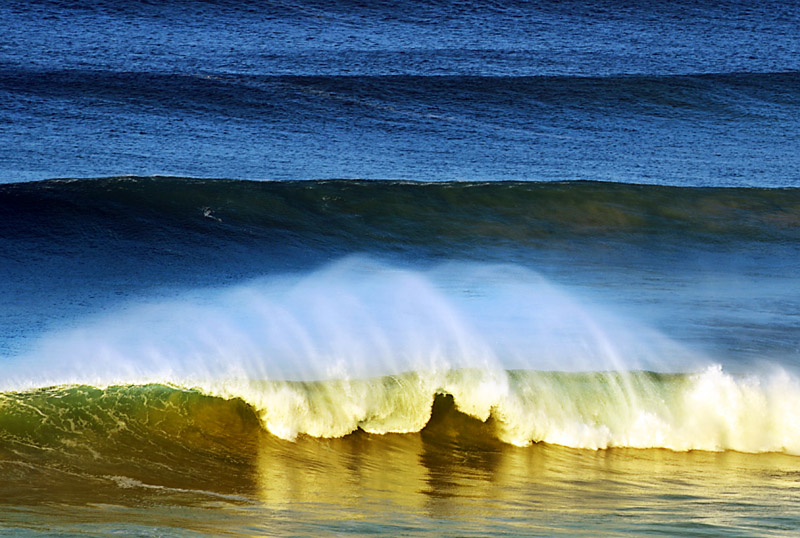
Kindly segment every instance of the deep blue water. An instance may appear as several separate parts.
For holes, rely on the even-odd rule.
[[[126,174],[253,179],[386,178],[420,180],[598,180],[683,185],[791,186],[800,180],[798,69],[800,65],[800,10],[791,2],[659,2],[642,5],[619,2],[402,2],[122,2],[4,2],[0,8],[3,29],[0,58],[0,182],[61,177],[96,177]]]

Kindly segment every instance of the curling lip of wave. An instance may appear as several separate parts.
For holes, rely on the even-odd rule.
[[[590,450],[617,447],[687,450],[800,453],[800,437],[793,426],[800,418],[800,383],[782,371],[760,376],[731,376],[716,366],[695,374],[660,374],[642,371],[566,373],[562,372],[453,370],[446,372],[415,372],[370,379],[331,380],[324,382],[209,382],[203,388],[185,389],[163,385],[94,387],[84,386],[58,387],[0,394],[0,421],[4,448],[87,449],[101,452],[130,441],[131,434],[209,448],[209,444],[226,445],[263,427],[280,438],[293,439],[297,436],[342,437],[359,430],[374,434],[417,432],[435,425],[438,395],[452,396],[456,409],[466,416],[452,423],[467,435],[467,416],[482,421],[481,430],[500,441],[521,446],[540,442]]]

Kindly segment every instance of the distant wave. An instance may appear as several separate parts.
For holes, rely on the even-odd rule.
[[[242,242],[311,242],[335,248],[365,250],[390,248],[394,245],[443,246],[456,251],[468,245],[534,245],[558,239],[606,236],[623,238],[650,236],[681,241],[730,242],[751,240],[795,242],[800,239],[800,189],[663,187],[618,183],[584,182],[432,182],[331,180],[263,182],[156,177],[121,177],[86,180],[62,180],[0,185],[0,211],[5,215],[0,237],[16,242],[49,241],[55,247],[77,235],[83,240],[108,241],[121,236],[153,243],[153,247],[210,240]]]
[[[271,122],[297,121],[297,117],[310,118],[349,114],[354,106],[363,113],[376,109],[397,122],[404,118],[425,121],[425,107],[439,111],[445,121],[449,112],[463,120],[462,113],[481,103],[475,122],[484,121],[493,116],[519,129],[534,129],[531,125],[520,123],[515,115],[533,119],[550,111],[564,112],[564,108],[574,108],[577,115],[590,111],[605,113],[612,112],[633,118],[665,115],[705,121],[711,118],[738,120],[741,114],[788,114],[800,104],[794,90],[800,82],[800,72],[746,72],[650,75],[617,73],[603,76],[567,75],[514,76],[442,75],[401,74],[391,75],[271,75],[142,71],[116,71],[97,69],[32,69],[21,66],[0,64],[0,91],[41,98],[64,98],[92,103],[99,99],[121,107],[129,105],[168,112],[185,111],[208,114],[224,114],[227,118],[267,119]]]
[[[453,75],[397,74],[329,75],[315,68],[306,76],[193,70],[34,69],[27,66],[0,65],[0,94],[7,95],[8,118],[28,125],[27,135],[13,129],[3,136],[9,149],[0,169],[0,182],[67,176],[91,177],[127,173],[293,180],[352,177],[434,180],[585,180],[628,181],[676,185],[749,186],[797,186],[796,140],[800,75],[797,71],[661,75],[557,76]],[[87,118],[86,124],[75,124],[68,112],[77,110]],[[43,141],[31,150],[26,137]],[[95,137],[103,137],[104,145],[90,144]],[[73,133],[70,143],[61,133]],[[76,151],[92,158],[78,158]]]

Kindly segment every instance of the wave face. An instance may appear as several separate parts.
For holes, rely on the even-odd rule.
[[[302,436],[288,443],[263,432],[257,410],[240,400],[209,397],[194,391],[160,385],[107,387],[72,386],[3,394],[0,398],[0,492],[4,526],[16,535],[79,534],[88,528],[108,536],[125,529],[162,529],[173,535],[253,534],[287,535],[346,529],[354,533],[370,529],[424,533],[458,515],[458,526],[486,526],[474,507],[488,499],[501,520],[489,522],[492,532],[523,534],[533,524],[558,534],[565,522],[554,517],[570,505],[568,520],[579,526],[597,510],[612,512],[620,507],[609,495],[609,476],[614,476],[613,496],[624,495],[643,515],[642,527],[674,531],[707,527],[708,523],[662,523],[663,512],[676,516],[698,502],[715,502],[722,488],[738,511],[721,526],[720,532],[758,527],[749,519],[761,511],[761,498],[754,494],[768,488],[771,507],[789,505],[794,497],[786,492],[796,478],[796,458],[788,455],[613,449],[597,452],[540,444],[519,448],[498,441],[509,413],[493,415],[486,423],[457,410],[459,397],[442,395],[426,398],[429,421],[419,433],[373,435],[360,430],[341,439],[320,439]],[[754,380],[736,380],[714,370],[692,376],[667,376],[642,372],[624,376],[608,373],[569,375],[553,373],[506,372],[509,383],[524,399],[527,388],[546,389],[542,395],[558,392],[566,405],[551,400],[538,407],[560,408],[550,427],[574,410],[587,413],[572,432],[586,439],[606,416],[603,407],[613,403],[633,411],[618,396],[653,396],[635,408],[658,412],[683,398],[691,423],[704,438],[759,449],[767,446],[725,434],[725,427],[747,423],[753,413],[770,409],[750,405],[769,402],[783,389],[797,390],[776,378],[760,387]],[[341,385],[293,385],[320,412],[340,395]],[[722,399],[743,403],[730,417],[697,402],[713,388]],[[401,383],[418,384],[422,376],[408,375],[369,381],[371,389],[378,392]],[[630,523],[610,518],[590,527],[624,534]],[[773,415],[761,416],[773,442],[792,443],[785,431],[782,442]],[[454,373],[451,386],[468,381],[487,382],[467,372]],[[579,398],[580,393],[606,396],[603,404]],[[548,502],[534,511],[543,495]],[[359,521],[350,521],[351,513],[359,513]]]
[[[575,448],[600,449],[615,447],[720,451],[800,453],[800,439],[795,428],[800,390],[798,380],[782,372],[759,376],[732,376],[715,367],[696,374],[660,374],[642,371],[565,373],[561,372],[463,370],[415,372],[368,379],[344,379],[310,382],[237,380],[200,390],[161,385],[113,386],[102,389],[89,386],[66,386],[2,393],[2,452],[33,455],[55,450],[60,460],[78,462],[99,456],[115,459],[121,470],[115,474],[131,476],[131,469],[142,466],[152,469],[182,452],[181,457],[235,457],[251,450],[262,428],[281,439],[296,440],[298,435],[327,438],[343,437],[358,431],[374,434],[409,433],[425,429],[433,435],[448,405],[462,414],[449,427],[468,435],[471,419],[492,439],[522,447],[541,442]],[[154,447],[142,455],[141,446]]]
[[[800,441],[796,429],[800,387],[797,379],[779,371],[771,375],[736,377],[715,368],[695,374],[669,375],[646,372],[560,372],[452,370],[448,372],[417,372],[385,377],[317,382],[270,382],[232,383],[207,390],[160,385],[117,385],[101,389],[83,384],[0,393],[0,468],[4,474],[2,503],[35,505],[63,495],[79,503],[113,502],[133,506],[143,502],[187,506],[197,503],[222,502],[246,506],[259,496],[270,502],[288,497],[327,499],[326,489],[355,469],[348,455],[359,454],[356,469],[361,473],[386,472],[387,458],[397,466],[392,476],[404,489],[417,487],[406,476],[421,457],[425,466],[452,480],[484,468],[483,458],[519,458],[515,445],[535,455],[548,446],[546,457],[569,467],[576,454],[559,452],[558,446],[587,449],[666,448],[676,451],[800,452]],[[471,457],[474,462],[462,468],[458,460]],[[654,457],[639,453],[627,462]],[[652,473],[655,462],[643,463]],[[741,467],[731,468],[741,476]]]

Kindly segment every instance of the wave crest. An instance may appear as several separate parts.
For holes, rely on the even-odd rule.
[[[227,397],[237,395],[257,409],[266,428],[277,436],[290,439],[302,434],[318,437],[341,437],[359,429],[372,433],[414,432],[422,429],[431,419],[431,404],[436,394],[451,395],[459,412],[491,424],[495,436],[504,442],[520,446],[541,442],[577,448],[600,449],[615,447],[646,448],[666,448],[678,451],[692,450],[758,452],[787,452],[800,455],[800,434],[795,426],[800,422],[800,383],[784,371],[767,375],[734,376],[715,366],[696,374],[659,374],[651,372],[566,372],[454,370],[443,373],[414,373],[363,380],[253,385],[245,389],[209,389]]]
[[[516,446],[544,443],[593,450],[615,447],[747,452],[783,452],[800,455],[800,381],[782,370],[758,376],[736,376],[714,367],[695,374],[661,374],[650,372],[592,372],[492,371],[467,369],[438,372],[416,372],[366,379],[295,382],[285,381],[211,384],[191,389],[164,386],[64,387],[3,394],[0,398],[0,427],[4,448],[24,446],[46,449],[130,451],[122,447],[164,443],[166,438],[190,450],[217,451],[225,447],[242,449],[242,440],[253,436],[258,424],[276,437],[292,440],[300,436],[327,438],[344,437],[358,431],[374,434],[411,433],[428,430],[442,420],[435,415],[439,398],[447,397],[463,418],[454,420],[455,428],[471,429],[467,419],[480,421],[482,434]]]

